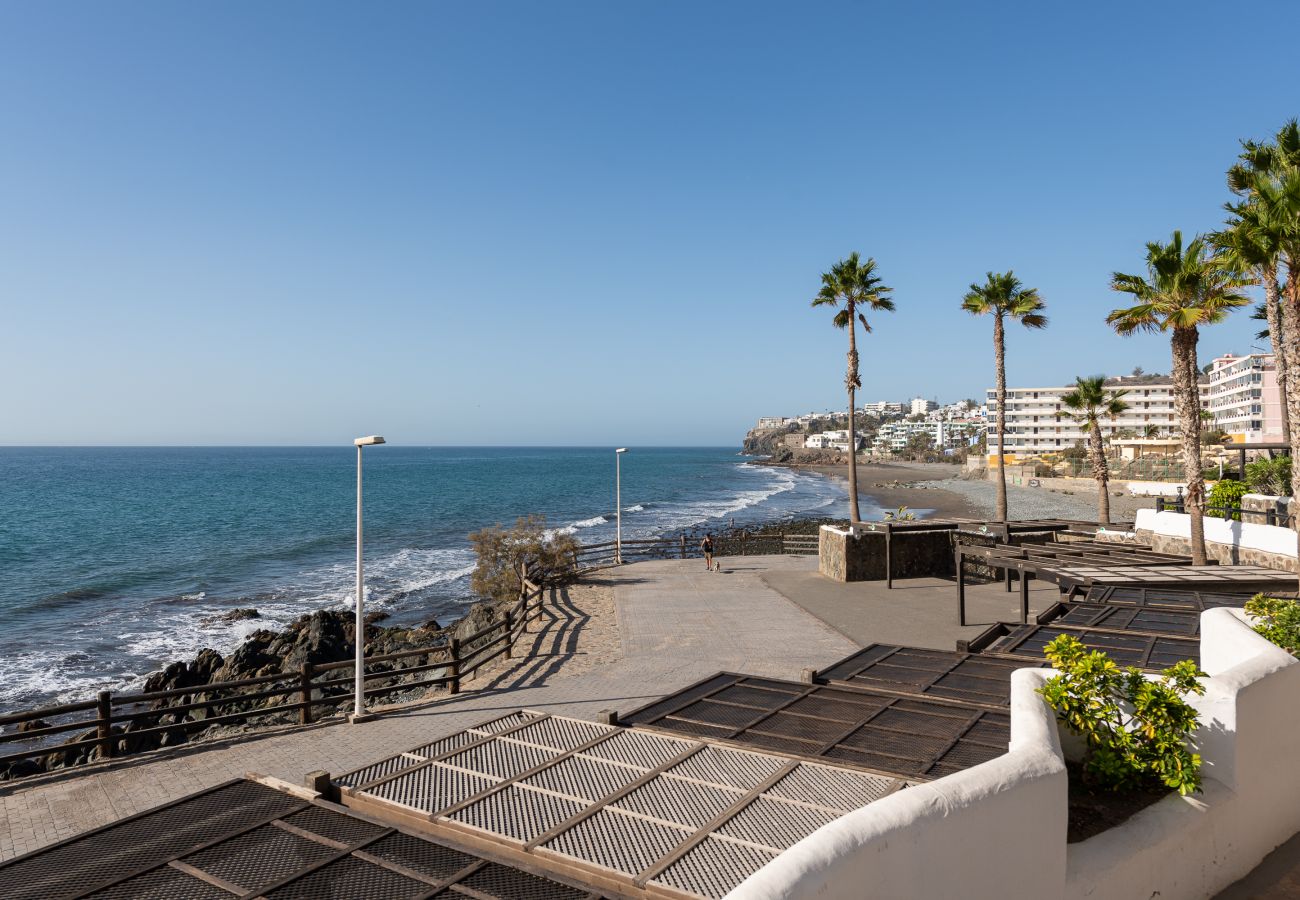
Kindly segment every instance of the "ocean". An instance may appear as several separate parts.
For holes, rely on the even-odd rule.
[[[0,448],[0,710],[4,711],[84,698],[101,689],[131,690],[150,672],[209,646],[225,654],[257,627],[277,627],[313,610],[350,608],[354,577],[355,450],[332,448]],[[588,544],[614,536],[614,456],[612,448],[446,448],[385,445],[366,449],[364,494],[367,608],[389,612],[391,624],[452,621],[473,601],[468,582],[475,561],[466,536],[473,530],[535,512]],[[822,476],[752,464],[731,448],[632,448],[622,459],[623,538],[650,537],[697,525],[759,524],[799,517],[847,515],[844,484]],[[230,624],[218,618],[235,607],[255,607],[262,618]]]

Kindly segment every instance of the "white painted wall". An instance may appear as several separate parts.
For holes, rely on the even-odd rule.
[[[1205,540],[1236,547],[1293,556],[1297,553],[1297,532],[1290,529],[1251,522],[1230,521],[1206,516],[1203,520]],[[1136,515],[1134,530],[1148,530],[1160,535],[1190,539],[1190,515],[1173,512],[1158,512],[1153,509],[1139,509]]]
[[[1294,758],[1300,739],[1300,662],[1254,633],[1241,610],[1215,609],[1202,614],[1202,665],[1208,674],[1206,695],[1195,700],[1203,721],[1196,737],[1204,763],[1204,793],[1187,798],[1170,796],[1115,828],[1075,845],[1066,844],[1067,783],[1054,714],[1034,691],[1052,672],[1043,669],[1019,670],[1012,675],[1011,744],[1007,754],[973,768],[889,796],[823,827],[753,874],[729,895],[730,900],[775,900],[779,898],[964,898],[1059,900],[1159,897],[1163,900],[1209,898],[1253,869],[1266,854],[1300,830],[1300,769]]]
[[[1060,898],[1066,863],[1066,776],[1053,713],[1035,692],[1048,675],[1043,669],[1024,669],[1012,674],[1011,745],[1008,754],[953,775],[897,792],[825,826],[776,858],[727,895],[732,900],[769,900],[811,897],[843,900],[965,897]]]

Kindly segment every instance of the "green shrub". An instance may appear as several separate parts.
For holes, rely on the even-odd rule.
[[[1258,594],[1245,605],[1245,612],[1257,620],[1253,627],[1255,631],[1294,656],[1300,656],[1300,603],[1294,600],[1273,598]]]
[[[1276,496],[1291,496],[1291,456],[1283,456],[1271,459],[1261,459],[1246,465],[1246,481],[1252,492]]]
[[[1210,515],[1222,516],[1222,509],[1227,508],[1239,508],[1243,497],[1250,492],[1248,486],[1240,481],[1224,479],[1217,482],[1211,490],[1206,504],[1210,509]],[[1230,519],[1241,521],[1241,517],[1239,513],[1232,513]],[[1216,513],[1212,510],[1220,510]]]
[[[1197,725],[1198,713],[1185,699],[1188,694],[1203,694],[1205,689],[1198,679],[1203,674],[1192,660],[1184,660],[1165,670],[1159,678],[1149,678],[1135,667],[1121,668],[1101,651],[1089,651],[1078,639],[1062,634],[1044,649],[1049,660],[1062,673],[1049,680],[1039,691],[1056,712],[1057,719],[1086,742],[1084,770],[1087,780],[1107,790],[1123,791],[1146,787],[1156,780],[1184,795],[1200,790],[1200,755],[1193,752],[1191,737]]]
[[[478,595],[501,601],[517,599],[520,587],[519,566],[526,561],[535,580],[553,582],[567,578],[571,572],[574,555],[580,545],[571,535],[554,533],[547,531],[545,516],[520,517],[512,528],[506,529],[498,524],[470,534],[469,539],[478,557],[476,568],[471,576],[471,589]]]

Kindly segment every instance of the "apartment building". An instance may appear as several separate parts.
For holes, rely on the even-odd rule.
[[[1281,437],[1281,402],[1274,357],[1270,354],[1251,354],[1242,356],[1226,354],[1212,361],[1207,383],[1201,387],[1204,406],[1214,418],[1214,424],[1240,442],[1280,441]]]
[[[882,453],[905,449],[910,439],[919,433],[929,435],[935,448],[952,447],[966,447],[975,443],[985,428],[979,424],[927,420],[918,422],[904,421],[887,423],[879,429],[872,447],[875,452]]]
[[[1087,438],[1081,426],[1067,417],[1058,417],[1056,413],[1065,410],[1060,398],[1074,390],[1074,385],[1053,387],[1009,388],[1007,392],[1005,451],[1008,456],[1030,456],[1062,451]],[[1141,437],[1152,427],[1162,437],[1178,427],[1174,405],[1172,380],[1167,376],[1143,376],[1118,376],[1106,380],[1107,390],[1127,390],[1124,400],[1130,408],[1113,420],[1103,420],[1102,430],[1104,437],[1113,437],[1119,432],[1130,431]],[[997,401],[995,389],[988,389],[989,451],[995,454]]]
[[[923,415],[937,408],[938,404],[934,401],[921,398],[915,398],[910,401],[910,415]]]
[[[861,408],[861,412],[865,414],[880,417],[888,415],[901,415],[904,411],[904,406],[902,403],[883,401],[864,404]]]

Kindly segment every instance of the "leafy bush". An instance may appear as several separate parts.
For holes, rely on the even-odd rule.
[[[1246,465],[1246,481],[1252,492],[1276,496],[1291,496],[1291,456],[1283,456],[1272,459],[1261,459]]]
[[[1300,656],[1300,603],[1294,600],[1273,598],[1260,594],[1249,600],[1245,607],[1246,613],[1255,618],[1254,630],[1273,643],[1295,656]]]
[[[1240,481],[1224,479],[1217,482],[1210,492],[1206,505],[1212,510],[1219,509],[1218,514],[1211,511],[1211,515],[1221,515],[1224,508],[1239,508],[1243,497],[1249,492],[1248,486]],[[1239,513],[1231,513],[1231,519],[1240,521],[1241,517]]]
[[[580,545],[571,535],[554,533],[547,530],[545,516],[520,517],[512,528],[506,529],[498,524],[470,534],[469,539],[478,557],[476,568],[471,576],[471,589],[478,595],[498,600],[512,600],[517,598],[521,586],[519,570],[522,563],[527,562],[534,579],[553,582],[567,578],[572,571],[574,555]]]
[[[1062,674],[1051,678],[1039,691],[1056,712],[1058,720],[1086,740],[1084,767],[1086,779],[1108,790],[1123,791],[1144,787],[1156,780],[1184,795],[1200,790],[1200,755],[1193,752],[1191,738],[1199,716],[1185,698],[1188,694],[1203,694],[1205,689],[1198,679],[1203,674],[1192,659],[1183,661],[1165,670],[1158,678],[1149,678],[1135,667],[1121,668],[1101,651],[1089,651],[1079,640],[1064,634],[1045,647],[1046,656]]]

